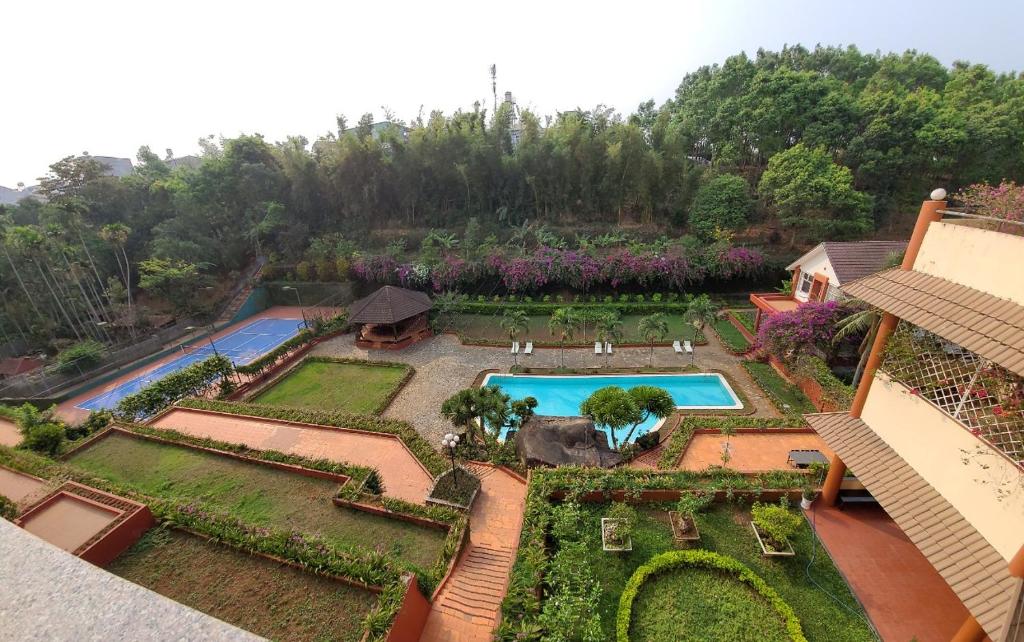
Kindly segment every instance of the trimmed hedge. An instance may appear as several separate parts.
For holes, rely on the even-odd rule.
[[[400,438],[432,475],[437,476],[445,470],[447,465],[445,459],[407,422],[365,415],[360,415],[335,411],[313,410],[271,406],[241,402],[219,401],[195,398],[178,401],[178,407],[214,411],[239,415],[247,415],[264,418],[361,430],[395,435]]]
[[[18,513],[17,505],[11,500],[5,496],[0,495],[0,518],[6,519],[12,522]]]
[[[549,315],[558,308],[569,308],[599,313],[615,311],[622,315],[649,314],[659,312],[670,314],[684,314],[689,306],[685,301],[679,302],[622,302],[617,300],[610,302],[585,303],[581,302],[504,302],[500,303],[472,301],[457,302],[450,311],[456,313],[500,316],[508,309],[522,310],[529,316]]]
[[[805,413],[816,413],[817,409],[806,395],[796,386],[787,381],[769,364],[756,361],[742,361],[743,366],[766,395],[781,413],[788,415],[801,415]]]
[[[177,400],[187,396],[200,394],[209,389],[216,380],[229,378],[234,370],[231,360],[222,355],[215,355],[170,374],[144,387],[136,393],[127,396],[121,399],[114,411],[116,417],[125,421],[134,421],[154,415]]]
[[[785,418],[769,418],[734,416],[730,417],[713,417],[685,416],[673,431],[664,445],[657,464],[659,469],[671,469],[683,453],[695,430],[703,428],[716,429],[728,428],[745,429],[778,429],[804,425],[803,417]]]
[[[702,549],[665,552],[655,556],[637,569],[627,582],[621,597],[616,619],[616,636],[618,642],[628,642],[633,603],[642,585],[651,575],[682,567],[696,567],[724,571],[734,575],[741,581],[749,585],[770,603],[773,608],[782,618],[790,638],[795,642],[807,642],[798,617],[793,610],[778,593],[761,578],[746,566],[734,558]]]

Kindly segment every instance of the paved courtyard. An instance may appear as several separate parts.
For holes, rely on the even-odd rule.
[[[471,386],[481,371],[490,369],[508,372],[514,362],[507,348],[463,346],[454,335],[444,335],[431,338],[399,351],[367,350],[354,346],[354,334],[346,334],[318,345],[311,354],[407,363],[416,367],[416,374],[387,409],[383,416],[408,421],[433,444],[438,443],[451,426],[440,414],[441,403],[459,390]],[[726,373],[754,407],[756,416],[774,417],[778,413],[740,364],[741,359],[724,350],[715,337],[709,337],[709,345],[696,347],[696,366],[706,370],[718,370]],[[650,348],[616,348],[609,362],[609,367],[638,367],[649,365]],[[573,368],[604,367],[604,357],[594,354],[592,348],[567,349],[565,353],[565,365]],[[534,355],[518,357],[520,364],[535,368],[555,368],[559,366],[559,349],[535,349]],[[655,347],[654,365],[664,367],[689,365],[689,357],[675,354],[671,347]]]

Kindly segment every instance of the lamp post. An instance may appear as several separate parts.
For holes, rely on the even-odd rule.
[[[459,436],[453,433],[446,433],[442,440],[442,447],[447,449],[451,459],[453,475],[456,487],[458,486],[457,468],[455,462],[455,449],[460,440]]]
[[[281,290],[287,290],[294,291],[296,295],[298,304],[300,308],[300,312],[302,316],[304,324],[304,327],[308,329],[309,325],[305,315],[300,295],[298,289],[292,286],[283,286]]]
[[[213,339],[214,329],[212,325],[208,326],[188,326],[184,329],[187,331],[191,331],[195,330],[204,329],[208,331],[208,335],[207,338],[215,355],[219,357],[220,355],[216,347]]]

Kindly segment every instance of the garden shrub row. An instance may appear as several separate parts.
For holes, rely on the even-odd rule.
[[[608,312],[617,312],[622,315],[644,315],[660,312],[668,314],[682,314],[686,312],[688,304],[684,301],[674,302],[653,302],[647,303],[632,301],[627,302],[617,301],[610,301],[597,303],[591,302],[558,303],[536,302],[503,303],[472,301],[460,301],[449,310],[454,313],[499,316],[510,310],[521,310],[530,316],[550,316],[556,309],[568,307],[576,311],[584,311],[596,315]]]
[[[849,408],[853,400],[855,389],[838,378],[821,358],[811,355],[805,355],[798,359],[793,367],[796,375],[801,377],[813,379],[820,385],[823,395],[823,400],[832,404],[838,408]]]
[[[392,389],[370,413],[374,415],[381,415],[390,405],[415,374],[416,370],[412,365],[396,362],[360,359],[345,357],[315,356],[310,356],[303,359],[303,363],[310,362],[351,364],[356,365],[384,367],[399,369],[404,371],[403,377],[396,383]]]
[[[750,343],[736,327],[727,318],[718,318],[712,325],[712,327],[719,338],[727,349],[734,353],[739,354],[745,353],[750,347]]]
[[[628,581],[620,599],[616,620],[616,632],[617,642],[628,642],[633,603],[643,583],[652,575],[683,567],[696,567],[723,571],[736,576],[740,581],[749,585],[759,594],[766,599],[783,620],[789,637],[794,642],[807,642],[797,615],[780,595],[760,577],[745,565],[731,557],[701,549],[691,550],[670,551],[655,556],[635,571]]]
[[[222,355],[214,355],[201,362],[194,363],[176,372],[170,374],[144,387],[136,393],[127,396],[121,399],[114,411],[115,416],[124,421],[134,421],[154,415],[179,399],[189,396],[199,395],[209,390],[216,380],[224,380],[231,376],[234,370],[230,359]]]
[[[304,329],[272,350],[245,365],[236,366],[236,371],[243,375],[258,376],[269,370],[276,364],[278,360],[316,339],[341,330],[347,326],[347,314],[344,313],[326,320],[317,318],[313,320],[313,327]]]
[[[527,494],[519,547],[509,582],[509,588],[502,605],[502,624],[498,634],[499,639],[508,641],[519,640],[518,631],[543,629],[541,622],[543,586],[550,571],[551,560],[548,551],[549,534],[552,529],[554,505],[550,498],[556,491],[566,492],[566,501],[571,501],[591,492],[610,493],[614,491],[625,491],[628,496],[638,497],[643,490],[723,490],[728,498],[735,491],[744,490],[756,492],[767,489],[799,489],[805,481],[803,474],[784,471],[776,471],[754,476],[746,476],[732,471],[722,470],[700,473],[687,471],[655,472],[640,469],[618,468],[609,470],[570,466],[551,469],[533,469]]]
[[[757,310],[755,309],[732,309],[729,313],[736,319],[752,334],[756,334],[755,326]]]
[[[802,417],[794,418],[768,418],[741,416],[723,417],[703,416],[685,416],[671,434],[664,444],[658,462],[658,468],[663,469],[669,469],[673,468],[697,429],[715,429],[719,430],[731,428],[736,429],[778,429],[796,427],[801,427],[805,425]]]
[[[787,415],[798,415],[817,412],[816,408],[807,396],[796,386],[787,381],[768,363],[747,360],[742,362],[743,366],[766,395],[780,412]]]
[[[400,438],[432,475],[436,476],[446,469],[445,459],[407,422],[366,415],[360,415],[335,411],[316,410],[271,406],[249,403],[190,398],[177,402],[179,407],[213,411],[239,415],[247,415],[264,418],[362,430],[395,435]]]

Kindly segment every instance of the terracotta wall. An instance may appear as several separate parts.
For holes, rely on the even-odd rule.
[[[430,612],[430,604],[422,594],[417,584],[415,575],[410,574],[405,577],[406,589],[402,604],[395,618],[386,638],[387,642],[417,642],[420,638]]]
[[[816,380],[812,379],[799,377],[790,372],[779,360],[774,357],[769,357],[769,361],[775,370],[787,380],[795,385],[807,396],[815,407],[820,412],[833,412],[843,410],[835,404],[825,399],[825,394],[822,387]]]
[[[90,546],[79,555],[80,558],[102,567],[108,565],[124,551],[136,543],[147,530],[155,525],[155,520],[148,507],[144,506],[135,512],[108,532],[99,540]]]

